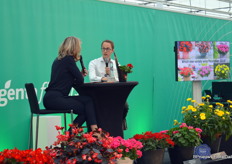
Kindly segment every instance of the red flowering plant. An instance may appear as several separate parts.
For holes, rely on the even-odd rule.
[[[135,67],[131,64],[126,64],[128,65],[119,66],[120,70],[121,70],[126,73],[131,73],[132,72],[132,68]]]
[[[63,131],[63,127],[56,126],[57,129],[59,134],[57,137],[58,140],[54,143],[54,147],[46,148],[50,151],[50,155],[53,157],[56,164],[77,163],[86,163],[91,162],[105,164],[112,164],[116,163],[117,159],[121,158],[122,156],[121,150],[119,147],[113,148],[112,148],[111,144],[113,141],[113,137],[109,136],[109,133],[105,132],[100,129],[91,132],[85,133],[84,132],[82,128],[76,128],[75,126],[71,125],[70,125],[72,129],[72,132],[66,131],[65,134],[60,133]],[[102,137],[97,137],[97,136],[101,136]]]
[[[210,43],[205,41],[203,41],[201,42],[196,44],[196,46],[197,46],[200,53],[205,53],[209,52],[209,51],[211,47]]]
[[[141,157],[142,156],[142,152],[141,150],[143,146],[141,142],[134,139],[135,138],[128,139],[126,140],[122,138],[119,136],[114,138],[112,143],[111,144],[112,148],[120,148],[122,152],[122,158],[128,157],[129,158],[132,160],[134,160]]]
[[[188,147],[196,146],[200,145],[202,141],[201,138],[201,134],[202,130],[199,128],[195,128],[191,126],[189,126],[185,123],[180,123],[176,120],[174,120],[174,125],[179,125],[176,127],[174,127],[169,130],[163,132],[171,136],[172,140],[175,142],[175,146]]]
[[[48,150],[43,150],[40,148],[39,148],[35,150],[30,150],[32,149],[26,150],[19,150],[16,148],[12,149],[6,149],[1,152],[0,153],[0,163],[3,164],[12,164],[16,163],[31,164],[36,164],[40,163],[47,164],[52,164],[54,163],[53,159],[50,155]]]
[[[192,43],[189,41],[183,41],[179,42],[179,51],[184,52],[188,52],[192,51]]]
[[[152,150],[161,149],[172,147],[174,146],[174,143],[169,135],[162,132],[154,133],[150,132],[152,131],[148,131],[142,134],[137,134],[133,136],[133,138],[141,142],[142,142],[143,146],[142,151]]]
[[[180,71],[179,74],[184,77],[188,77],[192,75],[193,75],[193,69],[189,67],[185,67],[183,68],[179,68]]]

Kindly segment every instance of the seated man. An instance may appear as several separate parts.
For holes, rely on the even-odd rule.
[[[114,51],[114,44],[113,42],[109,40],[104,40],[101,45],[102,57],[90,61],[89,66],[89,76],[90,82],[101,82],[118,81],[118,76],[117,69],[116,65],[115,60],[111,59],[111,55]],[[128,111],[128,104],[126,103],[124,108],[123,119],[123,129],[126,130],[127,128],[126,122],[126,118]]]

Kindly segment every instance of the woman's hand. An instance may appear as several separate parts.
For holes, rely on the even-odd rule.
[[[88,72],[88,70],[86,69],[82,69],[82,71],[81,71],[83,76],[87,76]]]

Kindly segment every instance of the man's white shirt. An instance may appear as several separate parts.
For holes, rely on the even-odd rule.
[[[105,77],[105,70],[106,64],[103,58],[104,57],[100,57],[100,58],[95,59],[91,61],[90,60],[89,67],[89,78],[90,82],[101,82],[102,77]],[[117,69],[116,65],[115,60],[111,59],[108,64],[109,69],[110,67],[111,73],[111,74],[109,78],[114,78],[116,82],[117,80],[118,82],[118,76]]]

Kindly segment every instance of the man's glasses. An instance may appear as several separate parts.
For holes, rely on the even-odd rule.
[[[106,52],[113,50],[109,48],[102,48],[101,49],[104,53],[104,51],[108,51]]]

